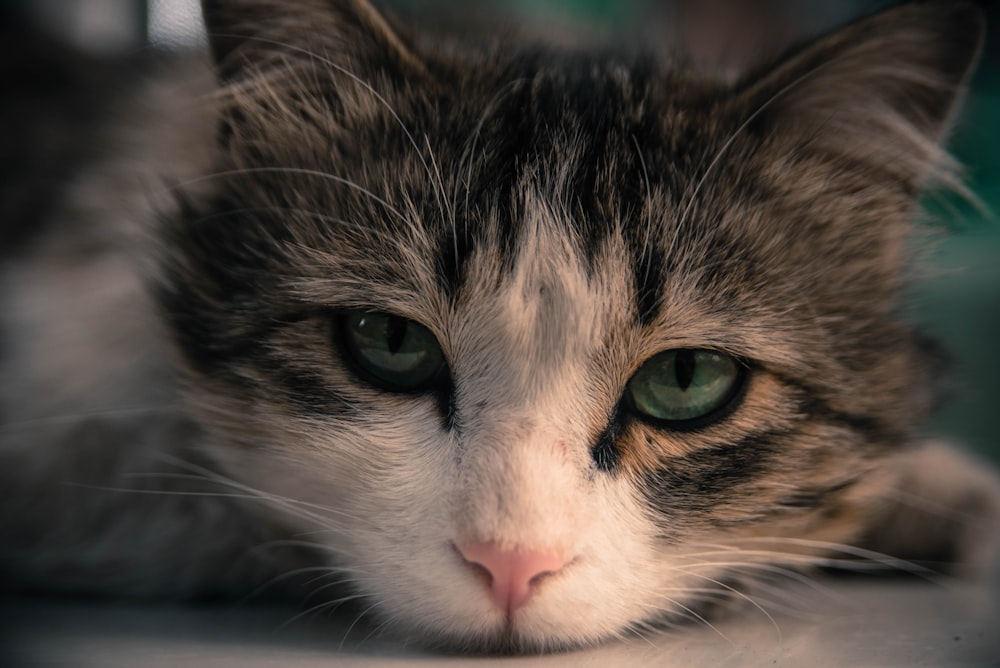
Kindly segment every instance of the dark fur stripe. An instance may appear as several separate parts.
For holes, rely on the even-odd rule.
[[[621,451],[617,443],[622,430],[621,418],[616,415],[609,423],[604,432],[599,436],[591,450],[592,459],[599,470],[606,473],[616,470],[621,460]]]
[[[700,450],[685,456],[670,459],[660,468],[644,475],[643,490],[652,509],[669,524],[690,521],[705,515],[720,503],[739,503],[743,496],[738,491],[739,487],[762,478],[773,468],[776,457],[780,452],[780,443],[790,435],[787,431],[775,430],[748,434],[735,442],[714,448]]]
[[[830,499],[854,484],[854,479],[827,486],[811,487],[795,490],[777,502],[773,512],[780,513],[789,510],[814,510],[830,505]]]
[[[454,300],[464,283],[466,263],[472,250],[472,246],[469,235],[456,234],[454,229],[448,228],[441,237],[437,258],[438,283],[442,290],[449,300]]]
[[[646,246],[633,266],[636,295],[635,300],[639,323],[646,326],[655,321],[660,311],[666,279],[664,255],[658,248]]]
[[[783,383],[795,389],[802,397],[802,411],[814,418],[847,429],[864,437],[867,442],[885,445],[896,445],[908,441],[908,436],[873,416],[849,412],[834,408],[823,398],[820,390],[805,382],[782,374],[774,374]]]

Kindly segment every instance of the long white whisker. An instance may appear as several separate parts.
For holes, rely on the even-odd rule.
[[[685,556],[702,558],[706,557],[738,554],[738,556],[758,556],[791,564],[801,564],[809,566],[824,566],[859,571],[887,568],[904,572],[935,584],[945,586],[949,582],[948,578],[933,570],[916,563],[856,546],[808,539],[780,537],[752,537],[731,539],[732,545],[705,545],[718,551],[689,553]],[[778,545],[782,544],[824,551],[829,554],[798,554],[780,550],[751,550],[737,546],[742,543],[757,545]],[[838,558],[832,555],[839,553],[854,559]]]
[[[476,152],[483,127],[486,121],[495,110],[503,98],[516,90],[519,86],[528,80],[524,78],[518,78],[511,81],[501,87],[484,108],[472,132],[463,152],[463,157],[459,164],[466,163],[465,192],[465,210],[468,216],[469,206],[469,194],[471,190],[472,172],[476,157]],[[466,225],[466,235],[469,227]]]
[[[428,136],[425,135],[425,142],[430,160],[430,164],[433,168],[433,174],[429,173],[431,181],[434,185],[434,189],[440,213],[451,228],[455,249],[454,247],[456,265],[459,261],[457,246],[457,234],[455,213],[452,200],[446,196],[446,190],[441,170],[435,155]]]
[[[687,223],[689,215],[696,199],[705,183],[729,148],[750,124],[772,104],[789,91],[796,87],[803,81],[813,76],[829,63],[821,63],[814,68],[806,72],[784,86],[761,104],[740,124],[728,138],[717,152],[696,184],[679,219],[678,229]]]
[[[381,604],[377,601],[374,601],[369,607],[359,613],[355,619],[345,632],[340,644],[340,649],[342,650],[351,632],[364,616],[371,612]]]
[[[398,239],[389,234],[375,228],[322,213],[299,207],[286,207],[273,205],[275,206],[235,207],[210,213],[193,220],[194,224],[218,218],[241,214],[274,213],[305,216],[309,218],[334,225],[339,229],[349,229],[357,232],[362,236],[368,238],[374,237],[384,242],[398,243]]]
[[[392,620],[390,618],[386,618],[378,624],[362,639],[361,644],[363,644],[372,638],[377,636],[385,628],[392,624]],[[404,648],[406,644],[404,641]]]
[[[208,476],[200,474],[161,472],[127,473],[126,478],[140,479],[144,478],[153,479],[204,481],[243,491],[243,494],[227,493],[210,493],[192,492],[181,490],[173,490],[169,493],[203,496],[230,496],[234,498],[245,498],[266,501],[276,500],[304,508],[310,508],[322,512],[326,520],[331,520],[335,517],[340,517],[356,521],[361,521],[358,517],[347,513],[337,508],[308,502],[267,492],[249,487],[223,476]],[[114,491],[144,491],[148,493],[165,493],[159,490],[136,490],[129,487]],[[323,529],[328,532],[334,529]],[[321,515],[312,515],[317,518]]]
[[[281,47],[291,52],[305,55],[310,59],[318,62],[347,77],[377,100],[390,115],[404,134],[416,154],[429,178],[433,180],[434,175],[413,135],[394,108],[383,95],[376,90],[370,83],[331,58],[293,44],[278,40],[269,39],[255,35],[220,34],[219,36],[228,37]],[[440,199],[444,194],[443,182],[439,194]],[[443,206],[442,201],[438,204]]]
[[[294,506],[294,500],[288,501],[254,493],[216,492],[205,492],[177,490],[142,489],[123,487],[87,484],[70,481],[65,481],[60,484],[68,486],[108,492],[166,497],[215,498],[223,498],[254,501],[269,504],[280,508],[299,518],[312,520],[321,523],[325,521],[323,517]]]
[[[293,174],[309,176],[331,181],[348,187],[368,197],[379,204],[403,222],[409,225],[411,221],[384,199],[368,189],[349,179],[319,170],[299,167],[268,166],[270,167],[250,167],[212,172],[180,182],[172,186],[171,190],[181,189],[193,185],[218,179],[235,176],[258,174]]]
[[[359,594],[339,598],[331,601],[325,601],[305,609],[279,625],[278,629],[284,629],[304,618],[325,609],[336,608],[350,601],[365,598],[367,595]]]
[[[305,584],[311,584],[317,580],[321,579],[325,576],[338,575],[337,569],[324,566],[315,566],[313,567],[303,567],[290,570],[276,575],[257,587],[241,599],[243,603],[254,599],[266,590],[271,588],[285,581],[295,577],[313,572],[319,573],[319,575]],[[309,590],[311,595],[313,590]]]
[[[0,433],[36,429],[54,425],[70,424],[87,420],[108,418],[106,419],[141,417],[174,413],[180,414],[177,406],[165,404],[160,406],[144,406],[98,409],[31,418],[6,422],[0,425]]]
[[[755,600],[743,592],[717,579],[702,575],[686,570],[679,568],[674,568],[679,572],[690,575],[711,583],[737,596],[743,600],[749,603],[761,612],[768,620],[775,630],[779,644],[782,638],[781,630],[772,615]]]
[[[98,487],[111,491],[146,494],[157,494],[167,496],[193,496],[244,499],[268,505],[286,511],[292,516],[309,521],[322,527],[333,528],[330,523],[339,515],[353,520],[357,519],[336,508],[312,503],[259,490],[226,477],[218,473],[166,453],[157,453],[160,460],[193,472],[208,482],[212,482],[237,491],[233,492],[198,492],[179,490],[139,490],[127,488]],[[153,477],[165,477],[179,474],[167,473],[139,474],[134,475]]]

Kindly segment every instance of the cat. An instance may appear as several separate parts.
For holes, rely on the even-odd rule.
[[[692,618],[726,597],[738,601],[758,577],[861,560],[903,569],[922,563],[963,570],[987,562],[1000,506],[996,476],[949,445],[920,436],[939,370],[923,337],[901,316],[920,193],[932,186],[958,187],[957,170],[942,147],[980,49],[985,21],[975,2],[912,2],[858,20],[730,80],[617,48],[586,49],[482,36],[464,39],[414,30],[361,0],[205,0],[212,69],[191,65],[136,89],[96,137],[103,150],[69,182],[40,232],[22,237],[0,266],[0,483],[0,580],[4,589],[182,600],[278,591],[304,573],[313,593],[327,591],[427,644],[462,651],[548,651],[582,646]]]

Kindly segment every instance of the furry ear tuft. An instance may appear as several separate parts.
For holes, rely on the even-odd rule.
[[[381,14],[365,0],[202,0],[202,10],[212,54],[222,77],[227,79],[237,77],[249,62],[260,63],[275,57],[296,59],[317,58],[347,59],[346,65],[357,59],[387,60],[399,64],[419,68],[419,62],[401,37]]]
[[[976,2],[935,0],[900,6],[866,18],[827,35],[784,58],[774,67],[747,77],[738,96],[741,103],[756,110],[760,120],[788,132],[802,144],[819,142],[822,148],[880,167],[916,191],[948,165],[940,146],[963,95],[966,84],[980,51],[985,31],[985,16]]]

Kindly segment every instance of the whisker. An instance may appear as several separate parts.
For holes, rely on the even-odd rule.
[[[340,644],[339,650],[343,650],[345,644],[350,633],[361,620],[365,616],[381,605],[378,601],[374,601],[370,606],[358,614],[355,619],[345,632]]]
[[[428,173],[431,178],[440,213],[445,220],[450,225],[455,247],[454,248],[456,266],[459,261],[457,245],[457,234],[455,214],[452,201],[446,195],[446,191],[441,170],[431,145],[429,137],[425,134],[424,138],[430,160],[430,164],[433,168],[433,174]],[[427,162],[423,164],[427,169]]]
[[[483,128],[488,118],[496,111],[501,100],[529,80],[525,78],[517,78],[502,86],[485,106],[469,137],[466,141],[466,146],[463,150],[463,156],[459,163],[460,168],[463,162],[466,166],[465,187],[465,212],[469,212],[469,194],[471,190],[472,173],[476,158],[476,151]],[[468,233],[468,225],[465,225],[465,232]]]
[[[814,68],[806,72],[787,84],[758,106],[731,134],[717,152],[697,182],[679,219],[678,230],[688,222],[688,217],[696,199],[708,178],[712,174],[722,158],[735,141],[751,123],[771,105],[786,93],[817,73],[829,63],[821,63]]]
[[[252,554],[280,548],[302,548],[324,553],[334,557],[340,556],[340,553],[334,548],[329,545],[310,541],[290,539],[274,539],[257,544],[249,549],[247,554]],[[328,571],[333,570],[340,572],[349,572],[353,570],[347,567],[331,564],[322,564],[324,565],[308,568],[321,568]]]
[[[333,59],[297,45],[279,40],[275,40],[255,35],[244,35],[228,34],[219,36],[232,38],[280,47],[294,53],[305,55],[311,60],[318,62],[347,77],[373,97],[390,115],[409,142],[428,176],[433,183],[434,175],[413,135],[389,101],[368,82]],[[444,206],[443,198],[445,189],[441,181],[438,193],[439,206]],[[428,148],[433,161],[433,154],[428,141]],[[408,223],[408,219],[401,219]],[[287,71],[291,69],[286,66]]]
[[[161,459],[193,472],[207,476],[208,479],[235,489],[241,490],[251,494],[259,495],[267,499],[277,500],[286,503],[313,509],[318,511],[335,515],[340,514],[350,519],[359,519],[346,514],[338,508],[304,501],[259,490],[245,484],[224,476],[214,471],[171,455],[161,452]]]
[[[339,598],[334,600],[323,602],[312,606],[296,614],[292,617],[276,627],[280,630],[286,629],[293,624],[306,617],[328,609],[335,609],[351,601],[360,599],[366,596],[362,594],[357,594]]]
[[[272,166],[268,167],[250,167],[218,171],[209,173],[183,181],[171,187],[171,191],[210,181],[229,177],[258,174],[293,174],[313,177],[331,181],[352,189],[370,198],[407,225],[411,223],[401,212],[375,193],[351,180],[340,176],[319,170],[301,167]]]
[[[674,588],[668,587],[661,591],[654,592],[657,597],[673,606],[674,610],[666,609],[660,604],[645,604],[642,608],[656,618],[649,620],[649,624],[665,624],[671,628],[681,628],[671,620],[670,616],[678,617],[699,622],[714,632],[735,649],[735,643],[717,627],[711,623],[708,619],[686,604],[669,595],[675,593],[683,593],[683,588]]]
[[[919,510],[947,519],[961,520],[970,518],[979,520],[980,516],[975,513],[961,510],[961,508],[947,505],[919,495],[899,489],[893,489],[885,491],[885,497]]]
[[[714,578],[694,573],[680,568],[675,568],[679,572],[693,576],[711,583],[735,595],[741,599],[749,603],[763,614],[774,628],[777,636],[777,640],[780,644],[782,637],[781,630],[772,615],[755,600],[743,592],[738,590],[732,586]]]
[[[325,518],[294,507],[295,501],[290,499],[272,498],[268,496],[256,493],[216,492],[205,492],[181,490],[168,490],[146,489],[88,484],[62,480],[61,485],[108,492],[166,497],[215,498],[223,498],[254,501],[268,503],[284,510],[297,517],[322,523]]]
[[[341,579],[335,580],[318,587],[312,589],[309,594],[309,598],[329,588],[345,585],[355,582],[354,578],[343,578]]]
[[[360,644],[363,645],[373,638],[385,628],[390,624],[390,620],[385,619],[373,628],[362,640]]]
[[[748,577],[747,585],[752,589],[754,599],[764,605],[773,612],[800,620],[806,619],[818,621],[829,618],[816,605],[814,597],[783,584],[775,583],[767,578],[763,578],[756,575]],[[828,594],[824,592],[824,600],[840,605],[851,602],[849,597],[835,593],[831,589]]]
[[[652,233],[652,188],[646,160],[636,135],[633,133],[630,137],[638,160],[642,171],[645,189],[645,200],[643,204],[644,214],[643,228],[645,236],[644,246],[649,246]],[[648,282],[648,271],[649,267],[647,265],[647,272],[643,280]]]
[[[292,578],[312,572],[319,572],[319,575],[304,584],[310,585],[326,576],[336,575],[336,572],[325,566],[315,566],[313,567],[302,567],[283,572],[274,576],[244,596],[240,602],[244,604],[252,600],[268,589]]]
[[[778,537],[752,537],[731,539],[734,543],[765,544],[784,544],[807,548],[819,549],[829,553],[838,553],[846,555],[852,559],[840,558],[827,554],[810,555],[793,553],[781,550],[751,550],[733,545],[706,545],[714,548],[718,551],[691,553],[686,556],[696,556],[700,558],[711,556],[731,555],[738,551],[739,556],[757,556],[790,564],[800,564],[813,567],[829,567],[860,572],[882,569],[886,568],[907,573],[939,586],[946,586],[950,580],[934,570],[913,562],[855,546],[809,539]]]
[[[235,207],[210,213],[193,220],[195,224],[206,221],[239,214],[273,213],[305,216],[309,218],[334,225],[340,228],[356,231],[364,238],[375,238],[382,242],[389,242],[398,243],[397,239],[391,235],[375,228],[301,207],[289,207],[272,205],[264,206],[242,207]]]
[[[101,409],[64,413],[53,415],[11,421],[0,424],[0,433],[8,433],[26,430],[43,428],[47,426],[70,424],[89,420],[106,418],[110,419],[119,418],[144,417],[174,413],[180,415],[179,406],[171,405],[164,405],[150,407],[144,406]]]
[[[210,482],[246,492],[245,494],[206,493],[175,491],[180,494],[211,495],[223,496],[229,495],[235,498],[250,498],[260,500],[278,500],[306,508],[310,508],[329,514],[324,518],[331,521],[335,516],[361,522],[362,518],[347,513],[340,509],[320,504],[316,504],[255,489],[222,476],[207,476],[199,474],[162,472],[153,472],[149,473],[134,473],[126,474],[125,478],[144,479],[185,480]],[[314,533],[334,531],[333,527],[314,532]],[[129,491],[134,488],[125,488],[121,490],[111,491]],[[157,493],[157,490],[144,490],[148,492]],[[298,535],[306,535],[304,532]]]

